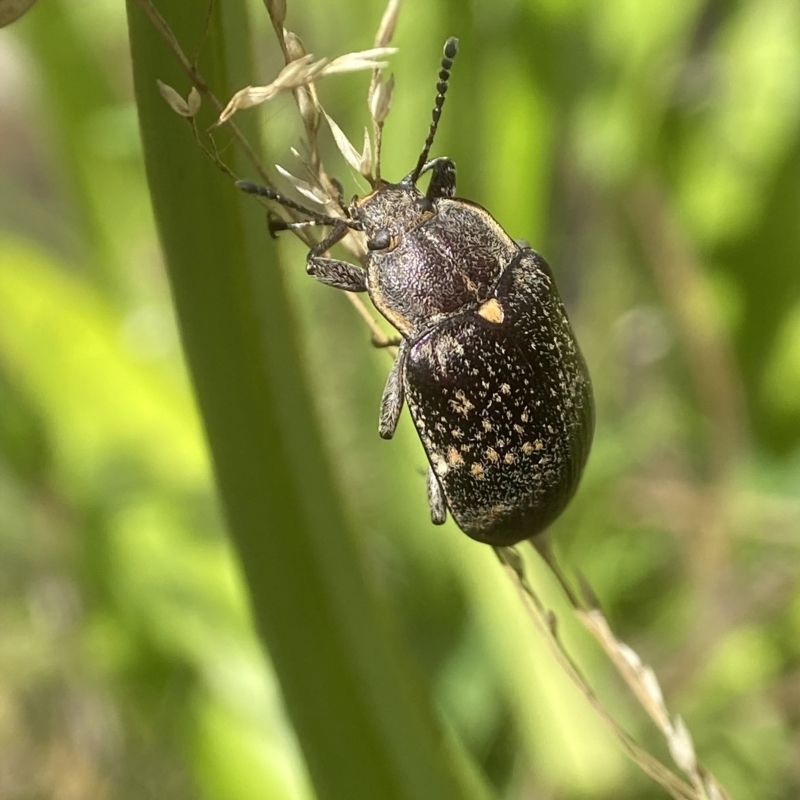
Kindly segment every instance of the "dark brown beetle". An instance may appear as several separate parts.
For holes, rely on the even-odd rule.
[[[403,404],[407,404],[429,460],[427,483],[432,522],[443,524],[448,508],[461,529],[473,539],[494,545],[511,545],[541,532],[563,511],[578,485],[590,448],[595,424],[590,378],[546,261],[526,244],[514,242],[486,210],[475,203],[455,197],[456,167],[450,158],[427,160],[441,113],[457,43],[453,37],[446,42],[429,134],[415,169],[397,184],[378,181],[373,192],[350,203],[346,218],[329,217],[304,208],[268,188],[241,181],[238,187],[307,213],[310,222],[332,226],[331,234],[308,252],[307,272],[323,283],[351,292],[368,292],[376,308],[401,334],[399,350],[382,397],[379,432],[386,439],[393,437]],[[364,231],[367,241],[366,268],[323,255],[350,230]],[[417,181],[426,171],[431,173],[426,193],[417,188]]]

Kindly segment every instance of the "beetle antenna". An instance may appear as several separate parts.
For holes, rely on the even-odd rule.
[[[236,187],[247,193],[273,200],[283,206],[299,212],[311,218],[309,222],[318,225],[334,226],[343,224],[355,230],[362,230],[359,222],[342,217],[334,217],[305,207],[271,188],[241,180],[236,182]]]
[[[437,93],[432,114],[432,119],[427,137],[421,154],[414,170],[409,177],[412,184],[416,183],[427,160],[429,152],[434,140],[444,103],[450,77],[450,72],[458,47],[458,39],[454,37],[449,37],[445,44],[443,57],[441,63],[441,69],[438,76]]]

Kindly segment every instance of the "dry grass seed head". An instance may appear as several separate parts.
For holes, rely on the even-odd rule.
[[[160,94],[174,112],[185,118],[192,118],[196,112],[196,108],[194,112],[189,104],[175,89],[159,80],[156,81]],[[190,93],[190,100],[193,98]],[[199,107],[199,102],[196,106]]]

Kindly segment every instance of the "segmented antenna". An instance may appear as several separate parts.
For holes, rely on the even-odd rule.
[[[340,224],[344,224],[349,227],[357,230],[361,230],[361,225],[356,221],[338,217],[333,217],[306,207],[277,192],[271,188],[239,179],[235,184],[241,191],[270,199],[286,207],[302,213],[311,218],[309,221],[319,225],[334,226]]]
[[[450,77],[450,70],[457,52],[458,44],[458,38],[450,37],[445,43],[437,87],[437,93],[432,114],[432,119],[426,140],[416,166],[410,177],[411,183],[416,183],[428,158],[429,152],[434,140],[446,94]]]

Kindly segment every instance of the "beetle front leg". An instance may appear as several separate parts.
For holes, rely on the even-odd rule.
[[[335,288],[350,292],[367,292],[366,279],[366,271],[359,266],[340,260],[324,258],[310,258],[307,262],[307,273],[322,283]]]
[[[385,439],[391,439],[395,432],[404,402],[403,373],[406,357],[406,344],[405,340],[400,344],[398,353],[388,377],[382,397],[381,404],[379,426],[379,435]]]
[[[316,245],[309,251],[306,268],[307,273],[322,283],[348,292],[367,292],[366,278],[367,272],[361,267],[341,260],[324,257],[323,254],[346,235],[351,228],[345,224],[337,224],[328,236]]]
[[[431,200],[444,197],[450,198],[455,196],[456,188],[456,165],[451,159],[444,157],[440,157],[430,162],[432,174],[426,194],[427,198]]]
[[[427,470],[427,491],[432,523],[438,525],[444,524],[447,517],[447,508],[442,489],[437,476],[433,469],[430,465]]]
[[[429,200],[433,200],[444,197],[454,197],[456,190],[456,166],[453,160],[447,157],[440,157],[426,162],[419,175],[429,171],[432,173],[426,195]]]

